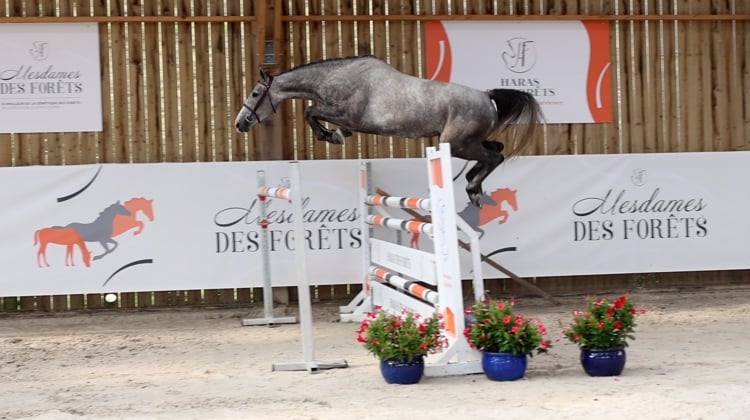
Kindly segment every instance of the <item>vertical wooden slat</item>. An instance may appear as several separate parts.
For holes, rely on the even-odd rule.
[[[102,294],[95,293],[85,295],[86,303],[86,309],[91,310],[95,310],[103,308],[105,302],[102,298]],[[39,305],[39,302],[36,304]]]
[[[23,296],[19,298],[18,304],[20,311],[26,312],[35,310],[35,302],[36,300],[34,296]]]
[[[729,141],[732,119],[730,108],[730,87],[728,83],[732,64],[733,64],[731,31],[726,30],[727,23],[713,22],[710,32],[711,40],[711,51],[710,58],[712,70],[712,75],[710,79],[712,83],[711,89],[714,100],[713,106],[709,105],[708,110],[713,112],[708,116],[713,123],[710,136],[713,140],[712,150],[731,150],[731,145]]]
[[[5,312],[10,313],[17,312],[18,310],[18,298],[16,297],[3,297],[2,302],[2,311]]]
[[[69,310],[68,300],[68,296],[64,295],[52,295],[52,307],[55,312],[60,312]]]
[[[37,296],[36,299],[36,310],[39,312],[50,312],[52,309],[52,301],[51,296]]]
[[[146,308],[153,307],[154,305],[152,301],[153,296],[152,292],[145,291],[147,292],[138,292],[137,295],[137,307],[140,308]]]
[[[74,295],[70,295],[69,298],[69,310],[81,310],[86,308],[85,301],[85,296],[82,294],[76,294]]]
[[[660,117],[657,105],[659,92],[656,86],[659,58],[656,47],[656,36],[657,22],[647,21],[640,24],[641,34],[634,34],[641,39],[640,47],[635,51],[641,56],[643,71],[641,83],[641,104],[643,123],[643,134],[644,142],[642,152],[660,152],[660,143],[658,139],[658,122]],[[653,3],[649,3],[650,8],[645,6],[637,12],[644,14],[654,14],[654,7]]]
[[[210,100],[211,80],[209,79],[210,73],[208,67],[210,63],[211,53],[208,41],[208,24],[192,23],[191,28],[191,45],[189,55],[189,59],[193,73],[190,89],[194,98],[194,109],[191,118],[194,122],[193,148],[195,153],[194,160],[200,162],[207,162],[212,160],[211,151],[215,137],[210,131],[209,117],[211,117]],[[191,11],[191,15],[205,15],[204,7],[200,7],[202,2],[193,0],[197,10]]]
[[[187,305],[199,305],[203,303],[202,296],[202,290],[187,290],[184,295],[184,303]]]
[[[126,309],[132,309],[136,308],[136,293],[128,292],[124,293],[120,293],[118,301],[119,308]]]

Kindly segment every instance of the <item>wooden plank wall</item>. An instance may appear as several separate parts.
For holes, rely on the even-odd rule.
[[[139,0],[7,0],[0,3],[0,22],[94,21],[100,25],[104,126],[102,133],[0,134],[0,166],[65,165],[93,163],[210,162],[268,159],[324,159],[423,156],[424,147],[437,143],[435,138],[411,140],[357,134],[341,147],[315,141],[302,116],[305,101],[288,101],[278,117],[284,140],[279,154],[264,154],[259,132],[237,135],[231,124],[262,63],[261,47],[269,22],[280,22],[280,70],[328,57],[369,54],[382,57],[404,72],[424,76],[422,21],[429,19],[564,19],[601,18],[611,20],[614,120],[608,124],[545,124],[530,154],[562,154],[747,150],[750,139],[750,47],[750,4],[743,0],[539,0]],[[728,272],[678,273],[535,279],[542,287],[561,292],[577,288],[648,287],[671,284],[725,284],[745,281],[746,271]],[[257,300],[253,289],[124,293],[116,305],[123,307],[245,304]],[[94,309],[107,306],[100,295],[2,297],[0,311]],[[358,289],[322,286],[314,291],[320,299],[341,298]],[[493,287],[510,293],[515,291],[513,283],[498,280]]]

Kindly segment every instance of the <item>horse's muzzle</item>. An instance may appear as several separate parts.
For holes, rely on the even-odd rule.
[[[236,131],[239,133],[248,132],[252,125],[252,115],[249,114],[244,116],[240,115],[236,118],[235,125]]]

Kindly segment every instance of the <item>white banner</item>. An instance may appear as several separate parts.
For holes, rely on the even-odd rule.
[[[74,132],[102,131],[100,54],[98,24],[94,23],[67,23],[45,24],[0,24],[0,49],[2,56],[0,63],[0,132],[6,133]]]
[[[745,211],[750,207],[750,197],[737,191],[737,182],[750,176],[750,152],[720,152],[713,153],[541,156],[521,157],[502,164],[484,183],[486,194],[482,211],[468,204],[461,175],[456,184],[457,210],[469,224],[484,232],[481,240],[482,252],[522,277],[740,269],[750,268],[746,252],[750,245],[750,226]],[[403,162],[394,161],[374,161],[373,182],[394,195],[422,194],[425,188],[404,181],[418,177],[416,173],[404,178]],[[506,277],[501,273],[485,265],[483,274],[488,278]],[[463,253],[464,278],[469,278],[470,261],[467,253]],[[454,159],[454,171],[457,177],[465,162]],[[429,241],[419,237],[419,246],[429,250]]]
[[[116,164],[49,167],[0,168],[0,232],[0,296],[249,287],[262,286],[262,273],[256,171],[265,170],[268,186],[288,185],[288,162]],[[750,268],[750,226],[746,214],[750,198],[737,190],[738,181],[750,177],[750,152],[551,156],[520,157],[504,163],[485,182],[484,208],[469,206],[463,183],[464,161],[454,160],[456,211],[482,233],[482,251],[522,277]],[[309,284],[360,283],[362,276],[358,200],[358,160],[301,161]],[[289,203],[277,199],[269,202],[272,283],[277,286],[295,286],[293,215]],[[393,195],[425,197],[429,195],[425,159],[385,159],[372,161],[372,184]],[[427,251],[432,246],[426,237],[404,239]],[[461,250],[463,276],[468,279],[469,255]],[[486,265],[483,272],[487,278],[505,277]]]
[[[609,23],[604,21],[431,21],[425,24],[426,65],[428,78],[461,84],[483,90],[506,88],[526,91],[534,95],[541,106],[547,123],[573,123],[606,122],[612,121]]]
[[[114,291],[173,290],[213,288],[258,287],[263,284],[259,239],[260,235],[256,171],[264,169],[268,186],[288,185],[288,164],[284,162],[239,163],[143,164],[123,164],[11,168],[0,169],[0,192],[3,198],[0,247],[0,266],[4,268],[0,281],[0,296],[80,293]],[[361,282],[359,262],[359,237],[356,181],[357,161],[331,162],[303,162],[303,187],[308,254],[309,282],[313,284],[341,284]],[[273,285],[295,286],[294,256],[295,242],[291,206],[283,200],[270,200],[268,205],[269,235],[271,245]],[[83,257],[87,251],[92,254],[88,267]]]

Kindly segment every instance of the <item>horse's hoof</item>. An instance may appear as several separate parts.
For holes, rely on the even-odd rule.
[[[344,138],[347,136],[339,129],[335,130],[337,131],[332,132],[330,138],[330,143],[340,145],[344,144]]]

